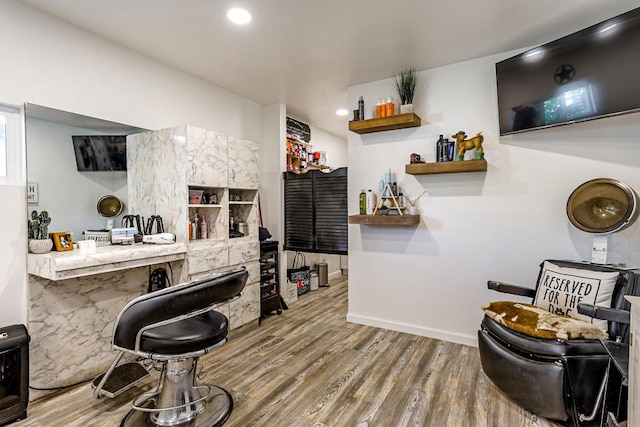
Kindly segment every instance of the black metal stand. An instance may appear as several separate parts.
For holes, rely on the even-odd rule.
[[[609,364],[610,362],[609,370],[611,374],[614,369],[620,375],[619,382],[612,380],[613,375],[609,375],[607,387],[607,391],[605,395],[605,408],[606,414],[605,427],[623,427],[627,426],[628,384],[629,374],[628,370],[629,364],[629,345],[627,344],[603,340],[603,344],[610,357]]]
[[[280,294],[279,265],[279,241],[267,240],[260,242],[260,304],[261,308],[260,313],[259,324],[261,324],[262,320],[274,312],[280,315],[283,309],[287,308]]]

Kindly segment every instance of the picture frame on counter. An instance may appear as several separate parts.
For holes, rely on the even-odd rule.
[[[36,181],[28,181],[27,188],[27,203],[30,204],[38,204],[39,200],[38,193],[38,182]]]
[[[55,250],[58,251],[66,251],[74,249],[71,232],[53,232],[48,234],[53,241]]]

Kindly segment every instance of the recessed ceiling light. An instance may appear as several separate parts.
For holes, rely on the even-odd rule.
[[[338,109],[336,112],[337,115],[340,116],[344,116],[348,115],[348,110],[344,109]]]
[[[237,24],[246,24],[250,22],[252,18],[251,14],[245,9],[239,8],[233,8],[227,11],[227,15],[228,19]]]

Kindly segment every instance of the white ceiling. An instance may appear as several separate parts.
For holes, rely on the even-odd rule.
[[[347,105],[347,87],[391,77],[407,65],[421,70],[548,42],[640,6],[640,0],[537,0],[533,1],[497,0],[252,0],[20,0],[28,5],[237,94],[265,105],[281,102],[286,104],[288,114],[346,139],[348,117],[338,117],[335,113],[338,108],[355,109],[357,105]],[[226,10],[234,6],[243,6],[253,14],[253,22],[246,26],[237,26],[227,21]]]

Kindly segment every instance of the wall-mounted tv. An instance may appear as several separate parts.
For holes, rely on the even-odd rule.
[[[77,136],[73,135],[72,139],[75,153],[77,168],[79,172],[104,171],[125,171],[127,163],[126,152],[126,135],[111,136],[99,135],[87,135]]]
[[[497,63],[496,71],[500,134],[505,135],[610,116],[640,111],[640,7],[603,22]]]

